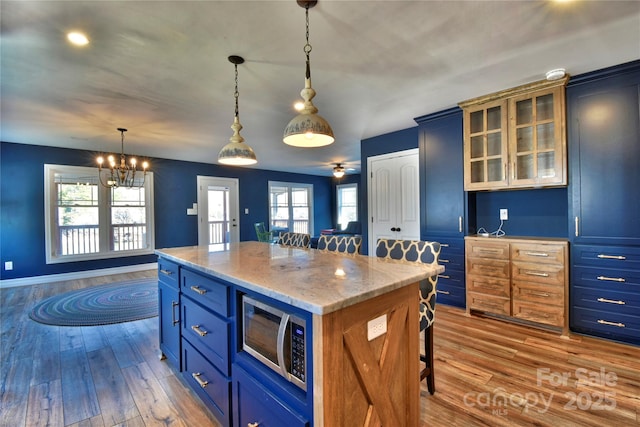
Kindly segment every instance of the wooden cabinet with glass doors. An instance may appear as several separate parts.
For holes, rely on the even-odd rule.
[[[464,191],[488,190],[567,185],[566,147],[565,88],[568,77],[553,81],[542,81],[514,88],[459,103],[464,112]]]

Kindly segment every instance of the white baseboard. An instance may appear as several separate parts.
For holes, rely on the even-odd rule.
[[[12,279],[0,280],[0,289],[4,288],[38,284],[69,280],[82,279],[106,275],[126,273],[157,269],[157,263],[142,264],[93,270],[47,275],[29,277]]]

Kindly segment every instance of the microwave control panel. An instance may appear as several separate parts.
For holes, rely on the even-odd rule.
[[[291,375],[297,378],[304,383],[306,379],[305,352],[305,327],[294,322],[291,322]]]

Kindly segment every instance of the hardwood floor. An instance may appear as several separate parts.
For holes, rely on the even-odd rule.
[[[640,426],[640,348],[579,336],[564,339],[555,334],[491,319],[465,316],[464,311],[439,305],[434,329],[436,394],[428,395],[425,382],[421,383],[421,417],[423,426]],[[0,289],[1,366],[0,371],[0,426],[218,426],[204,406],[167,364],[158,358],[158,318],[114,325],[90,327],[53,327],[39,324],[28,319],[28,312],[39,301],[53,294],[88,286],[134,278],[156,276],[155,271],[13,288]]]

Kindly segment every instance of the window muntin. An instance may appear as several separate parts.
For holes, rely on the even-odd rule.
[[[59,165],[45,165],[46,252],[47,263],[55,263],[138,255],[153,253],[154,247],[153,222],[153,173],[147,173],[144,188],[104,188],[99,183],[96,168],[79,167]]]
[[[340,229],[344,229],[350,221],[358,221],[358,187],[356,183],[351,184],[345,184],[337,185],[337,211],[338,225]]]

